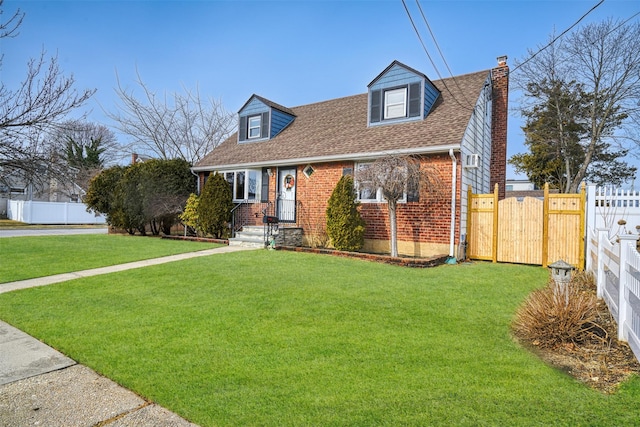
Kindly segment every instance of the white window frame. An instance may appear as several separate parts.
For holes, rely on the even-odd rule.
[[[247,139],[255,139],[261,137],[261,119],[262,119],[261,115],[257,115],[248,117],[247,122]],[[252,132],[257,130],[257,134],[253,135]],[[257,121],[257,126],[256,124]]]
[[[384,197],[382,192],[382,188],[377,188],[375,192],[375,197],[367,198],[361,198],[361,196],[363,189],[359,189],[361,183],[356,180],[354,183],[357,195],[357,201],[364,203],[387,203],[387,201]],[[355,170],[358,171],[366,167],[373,162],[362,162],[355,165]],[[407,203],[407,192],[405,187],[405,191],[403,193],[403,197],[397,203]],[[357,171],[356,175],[357,177]]]
[[[259,202],[261,198],[262,171],[255,169],[248,169],[244,170],[237,170],[220,172],[224,176],[226,181],[229,182],[228,177],[231,173],[233,177],[232,190],[232,200],[237,203],[242,201],[253,202]],[[244,181],[243,198],[236,198],[239,183],[238,180],[238,174],[241,174],[244,173]],[[250,189],[250,183],[252,178],[254,178],[255,186],[253,193],[254,197],[249,199]]]
[[[384,118],[385,120],[389,119],[404,118],[407,116],[407,87],[402,87],[400,88],[392,89],[384,91]],[[389,99],[401,94],[402,96],[402,100]]]

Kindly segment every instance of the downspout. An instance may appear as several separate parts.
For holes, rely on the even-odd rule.
[[[196,189],[198,196],[200,193],[200,181],[199,174],[195,173],[190,167],[190,173],[196,177],[197,191]]]
[[[450,237],[450,247],[449,256],[446,261],[447,264],[456,264],[457,261],[454,255],[455,241],[455,227],[456,205],[456,198],[457,176],[457,160],[452,149],[449,150],[449,155],[452,161],[452,182],[451,205]]]

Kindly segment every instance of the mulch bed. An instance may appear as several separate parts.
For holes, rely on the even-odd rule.
[[[604,301],[600,298],[597,303],[598,319],[598,325],[606,331],[607,339],[582,345],[571,343],[566,343],[550,348],[546,348],[539,343],[527,341],[520,337],[516,338],[521,344],[532,351],[548,364],[563,371],[589,387],[608,394],[614,393],[620,385],[632,375],[640,376],[640,363],[627,343],[617,340],[617,325]],[[585,288],[581,291],[596,294],[594,287]]]
[[[297,247],[282,246],[278,246],[275,250],[280,250],[319,254],[358,259],[407,267],[424,268],[433,267],[444,264],[448,257],[445,255],[439,255],[427,258],[392,257],[388,255],[382,255],[366,253],[341,251],[323,248]]]

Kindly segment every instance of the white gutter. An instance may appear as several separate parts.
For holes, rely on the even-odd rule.
[[[431,147],[425,147],[409,149],[403,149],[363,153],[350,153],[338,155],[309,157],[285,159],[269,161],[228,164],[213,165],[194,167],[190,168],[195,172],[216,170],[221,169],[265,167],[272,167],[287,166],[295,164],[300,164],[315,163],[337,161],[350,161],[348,160],[359,161],[374,160],[377,158],[395,154],[408,155],[443,153],[450,152],[454,149],[460,149],[460,144],[450,144]]]
[[[457,160],[454,154],[453,149],[449,149],[449,155],[452,160],[452,183],[451,206],[451,211],[450,234],[450,246],[449,259],[448,261],[454,258],[455,236],[455,226],[456,204],[456,196],[457,174]]]

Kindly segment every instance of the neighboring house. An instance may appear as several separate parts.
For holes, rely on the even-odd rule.
[[[84,192],[82,188],[75,184],[63,184],[55,179],[50,179],[48,182],[35,184],[26,182],[17,175],[10,174],[4,177],[4,181],[0,185],[0,216],[6,216],[8,209],[8,200],[33,201],[79,203]]]
[[[200,189],[211,172],[223,173],[232,188],[237,213],[244,211],[243,220],[261,224],[263,211],[276,216],[285,226],[302,229],[307,241],[324,230],[327,201],[340,177],[353,172],[380,157],[390,154],[414,155],[425,165],[437,168],[446,189],[434,194],[423,190],[404,198],[397,209],[399,254],[422,256],[446,254],[453,255],[466,233],[467,189],[471,188],[474,193],[487,193],[498,183],[501,199],[505,190],[508,82],[507,57],[500,57],[494,69],[433,81],[420,72],[397,61],[393,62],[370,82],[367,93],[289,108],[256,95],[251,96],[238,113],[239,130],[195,165],[192,170],[198,174]],[[366,222],[365,251],[383,253],[389,251],[389,231],[387,206],[379,191],[371,191],[359,185],[362,216]]]
[[[533,183],[526,179],[507,179],[505,187],[505,197],[514,197],[519,199],[523,199],[525,197],[544,198],[544,190],[539,188]],[[557,193],[560,192],[556,189],[550,189],[549,193]]]
[[[505,183],[505,192],[513,192],[528,191],[539,190],[532,182],[527,179],[507,179]]]

